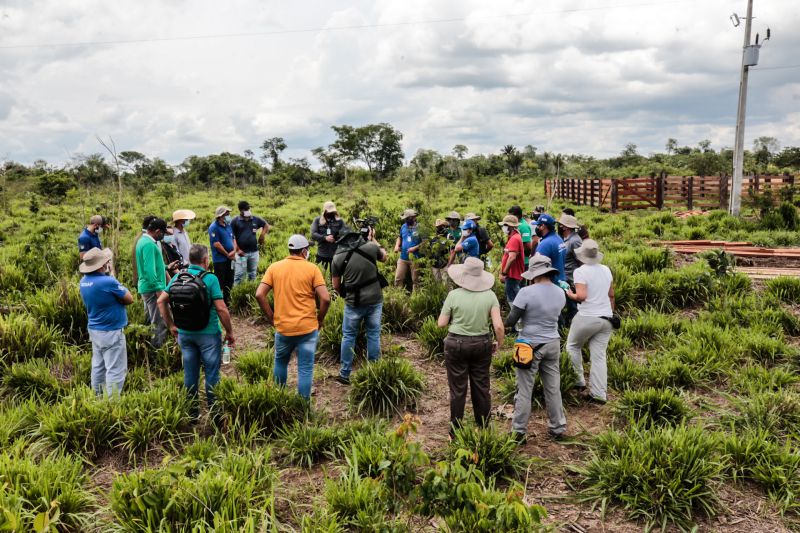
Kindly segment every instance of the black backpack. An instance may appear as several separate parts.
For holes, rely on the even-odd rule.
[[[377,267],[376,259],[359,249],[362,245],[354,249],[348,251],[342,266],[342,271],[340,291],[341,296],[344,297],[351,293],[354,295],[354,306],[357,307],[360,305],[360,295],[361,289],[373,284],[378,283],[382,289],[388,286],[389,284],[385,277],[381,274]],[[371,262],[375,269],[375,275],[359,284],[351,285],[347,285],[344,281],[344,274],[354,252]]]
[[[175,325],[180,329],[188,331],[201,331],[209,324],[211,303],[209,300],[206,285],[202,279],[209,273],[204,271],[198,275],[194,275],[187,270],[182,270],[176,277],[168,290],[170,305]]]

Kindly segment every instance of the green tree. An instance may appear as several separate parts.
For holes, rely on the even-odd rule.
[[[457,144],[452,148],[452,153],[459,161],[464,159],[469,150],[465,145],[461,144]]]
[[[365,164],[372,175],[379,178],[387,178],[402,166],[404,156],[401,145],[402,134],[386,122],[358,127],[348,125],[331,126],[338,138],[329,146],[342,156],[345,161],[361,161]]]
[[[513,175],[518,175],[523,159],[523,157],[514,145],[505,145],[501,151],[501,152],[505,159],[508,167],[509,172]]]
[[[762,136],[755,139],[753,145],[753,150],[757,165],[761,171],[765,171],[767,167],[772,160],[775,153],[777,153],[780,148],[779,141],[774,137],[766,136]]]
[[[667,141],[665,146],[667,155],[670,155],[676,152],[678,145],[678,141],[674,138],[669,138]]]
[[[280,155],[287,147],[287,145],[282,137],[274,137],[266,140],[262,143],[260,147],[263,153],[262,160],[266,162],[271,162],[273,172],[279,168],[281,163],[280,159]]]

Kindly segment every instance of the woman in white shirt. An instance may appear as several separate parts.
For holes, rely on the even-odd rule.
[[[607,370],[606,351],[612,331],[610,319],[613,315],[614,303],[613,277],[609,268],[601,263],[603,256],[596,241],[588,238],[574,253],[582,265],[574,271],[575,291],[566,292],[567,297],[578,302],[578,312],[572,322],[567,341],[567,349],[578,378],[578,388],[586,388],[583,370],[582,348],[588,341],[591,365],[589,380],[589,393],[586,399],[599,403],[605,403],[607,399]]]

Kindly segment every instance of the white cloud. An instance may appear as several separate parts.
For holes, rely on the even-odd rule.
[[[332,141],[331,124],[390,122],[403,132],[407,157],[423,146],[449,152],[454,143],[468,144],[471,153],[497,151],[503,144],[532,144],[542,149],[605,156],[619,152],[626,142],[635,142],[643,153],[660,150],[669,136],[689,145],[707,137],[718,147],[732,145],[742,28],[732,29],[727,15],[745,6],[729,0],[654,4],[604,9],[589,0],[527,2],[511,0],[482,1],[310,1],[298,3],[239,0],[227,2],[177,0],[128,2],[16,0],[0,4],[0,45],[124,40],[285,31],[281,34],[106,45],[3,49],[0,55],[0,156],[28,162],[40,157],[62,162],[68,153],[100,151],[94,135],[113,136],[121,149],[134,149],[178,163],[187,155],[255,149],[265,137],[283,136],[289,145],[288,156],[308,156],[309,149]],[[798,69],[752,71],[747,136],[774,135],[785,145],[800,145]],[[800,16],[792,0],[777,0],[757,7],[756,32],[771,24],[775,37],[762,50],[762,67],[794,64],[800,38],[794,31]],[[413,21],[463,19],[417,25]],[[321,32],[294,31],[327,27]]]

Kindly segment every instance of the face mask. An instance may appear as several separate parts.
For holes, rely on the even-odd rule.
[[[462,234],[463,234],[464,237],[468,237],[472,235],[472,230],[463,230]]]
[[[406,224],[408,227],[412,227],[416,225],[416,219],[407,219]]]
[[[243,217],[248,218],[251,216],[251,211],[247,210],[248,211],[243,211],[242,214]]]
[[[535,232],[537,236],[541,238],[543,236],[541,226],[537,226]]]
[[[101,234],[102,232],[102,227],[98,227],[97,229],[96,227],[95,233],[97,234]]]
[[[504,234],[508,235],[510,232],[510,230],[508,226],[503,226],[502,229]]]
[[[163,242],[167,244],[173,244],[174,242],[174,236],[172,235],[167,235],[163,237]]]
[[[226,215],[224,218],[224,220],[226,223],[230,223],[231,221],[232,220],[230,215]]]
[[[154,239],[158,242],[163,241],[165,236],[165,234],[164,233],[161,233]]]

